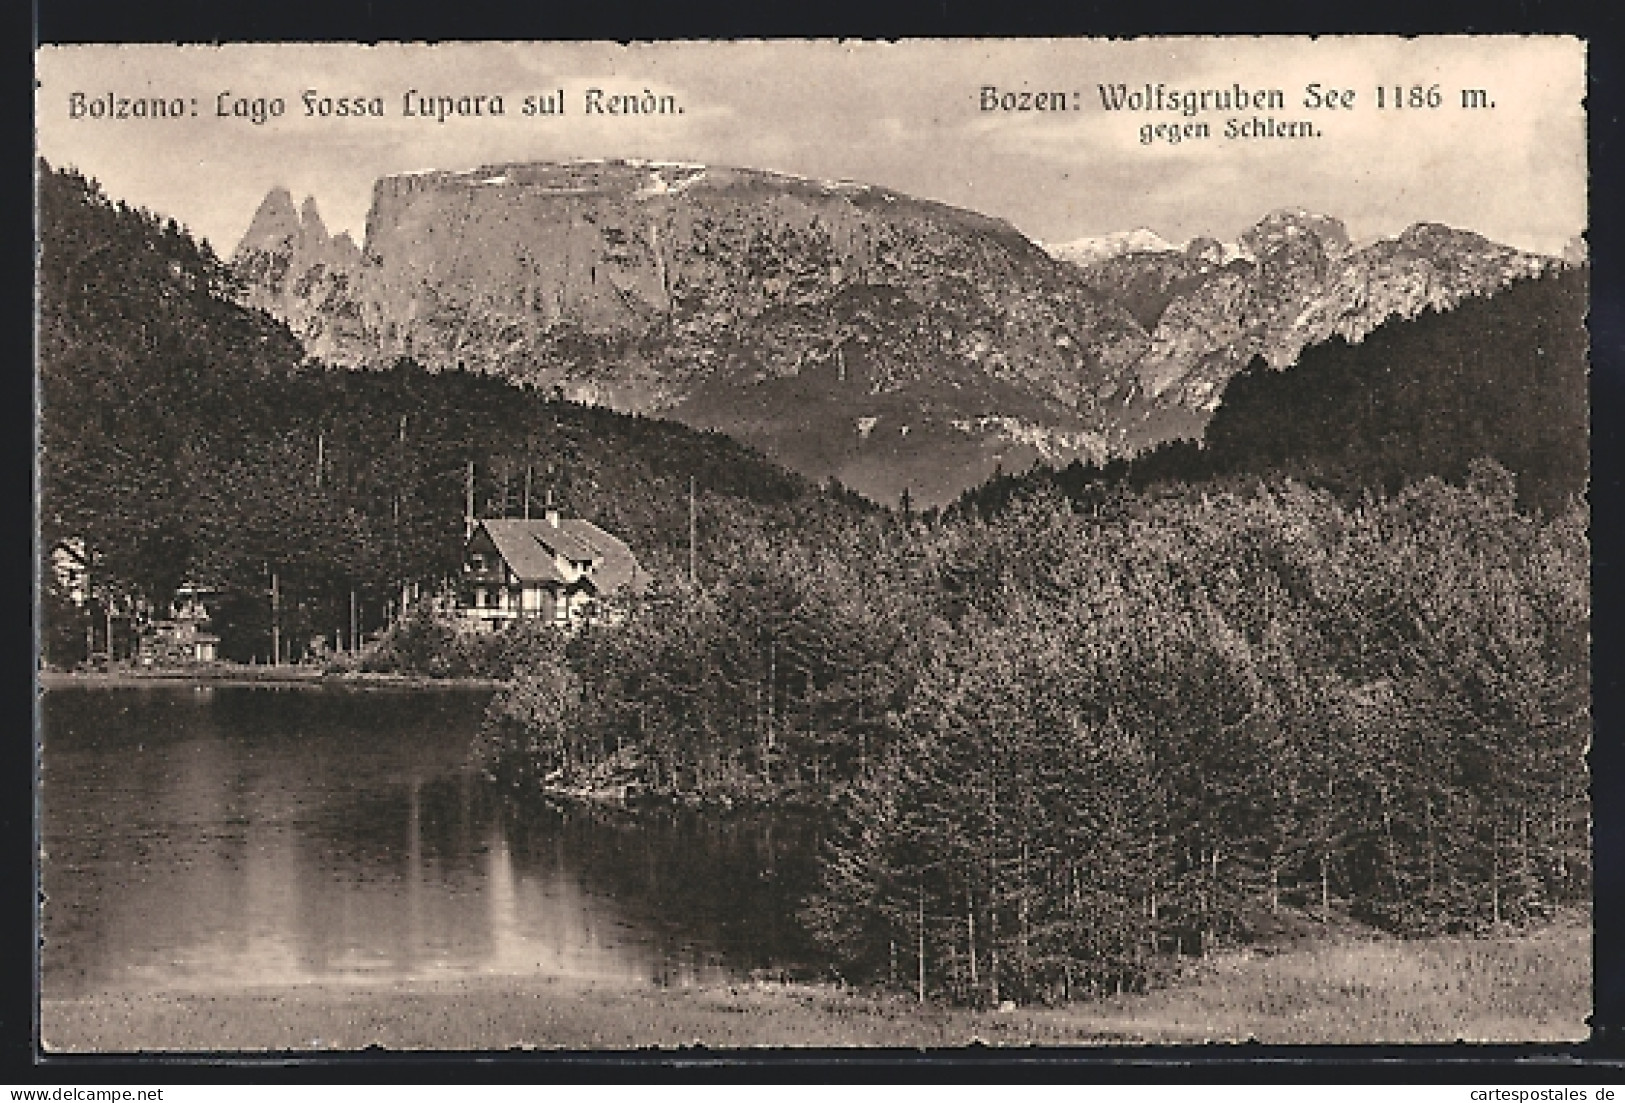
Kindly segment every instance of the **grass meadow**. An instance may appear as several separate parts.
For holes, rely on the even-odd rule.
[[[377,1045],[394,1049],[564,1049],[814,1047],[1098,1046],[1201,1043],[1332,1044],[1577,1041],[1587,1037],[1591,998],[1591,933],[1588,915],[1576,912],[1535,930],[1482,939],[1444,938],[1409,941],[1370,935],[1348,924],[1299,934],[1271,949],[1228,952],[1191,965],[1171,984],[1148,993],[1062,1007],[970,1011],[821,985],[758,984],[696,989],[603,989],[524,979],[475,977],[456,984],[380,989],[301,985],[231,993],[119,994],[43,1003],[41,1028],[50,1051],[345,1050]]]

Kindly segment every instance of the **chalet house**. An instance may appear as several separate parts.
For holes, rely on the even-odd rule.
[[[486,631],[520,619],[534,619],[569,627],[605,615],[602,600],[618,595],[640,593],[647,581],[626,543],[586,520],[562,517],[550,508],[544,520],[490,519],[476,522],[468,539],[459,594],[459,612],[470,625]]]

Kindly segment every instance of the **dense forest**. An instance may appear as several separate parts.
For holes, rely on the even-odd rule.
[[[804,914],[848,978],[895,981],[964,1000],[1049,999],[1146,983],[1174,956],[1243,938],[1281,910],[1353,916],[1399,933],[1482,931],[1538,917],[1587,891],[1587,544],[1579,508],[1548,519],[1520,512],[1511,475],[1485,461],[1459,487],[1434,479],[1349,507],[1329,492],[1286,480],[1241,491],[1195,488],[1153,497],[1125,494],[1087,513],[1054,494],[1025,499],[995,521],[937,524],[871,518],[836,537],[779,537],[742,552],[696,593],[673,587],[620,631],[582,634],[533,661],[493,705],[483,753],[498,774],[526,788],[543,778],[630,769],[649,791],[811,804],[837,813],[822,887]]]
[[[1584,274],[1571,273],[1313,351],[1292,371],[1239,376],[1214,419],[1209,443],[1098,471],[1040,472],[993,482],[942,515],[876,509],[836,487],[811,487],[725,439],[582,407],[464,373],[336,372],[303,361],[284,328],[232,304],[229,273],[175,225],[110,201],[78,175],[42,173],[42,535],[85,540],[102,601],[161,599],[185,578],[225,593],[217,620],[237,654],[264,654],[267,576],[274,571],[313,630],[332,630],[352,588],[366,596],[370,626],[393,621],[362,660],[378,668],[504,676],[473,757],[520,800],[544,786],[614,784],[647,798],[811,808],[825,825],[819,884],[799,912],[839,976],[963,1002],[1049,1001],[1146,986],[1181,956],[1248,939],[1283,918],[1359,920],[1399,934],[1482,932],[1535,920],[1588,894],[1588,556],[1584,507]],[[475,463],[480,514],[520,513],[526,485],[626,536],[655,580],[620,623],[571,634],[529,627],[474,647],[429,607],[387,610],[405,581],[437,582],[457,566],[469,462]],[[700,485],[701,569],[686,576],[687,485]],[[47,598],[47,626],[70,652],[78,625]]]

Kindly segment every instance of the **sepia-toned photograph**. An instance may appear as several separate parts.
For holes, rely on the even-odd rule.
[[[1592,1012],[1592,904],[1586,43],[1561,36],[1283,37],[40,46],[36,62],[38,1043],[44,1055],[706,1050],[1583,1042]]]

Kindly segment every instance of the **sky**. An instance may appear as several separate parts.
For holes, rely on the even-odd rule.
[[[1356,242],[1397,234],[1415,221],[1442,221],[1524,249],[1556,253],[1586,226],[1584,47],[1574,39],[1505,37],[906,41],[901,43],[749,42],[643,44],[515,43],[44,47],[36,56],[36,135],[40,155],[96,178],[110,195],[176,219],[229,254],[264,196],[275,185],[316,199],[329,230],[362,238],[373,185],[380,176],[422,169],[462,169],[500,162],[626,157],[732,165],[877,184],[1006,219],[1034,240],[1057,243],[1145,226],[1176,243],[1200,235],[1230,240],[1271,210],[1292,206],[1342,218]],[[1198,113],[1106,111],[1099,85],[1178,90],[1281,89],[1281,108]],[[402,116],[403,100],[410,90],[431,96],[501,95],[505,115],[437,119]],[[585,95],[590,90],[671,98],[683,113],[629,116],[585,113]],[[326,97],[382,97],[385,118],[305,117],[304,92]],[[95,118],[88,109],[109,98],[182,100],[183,118]],[[1315,138],[1227,138],[1225,122],[1256,117],[1313,125]],[[983,110],[985,90],[1065,93],[1063,111]],[[1142,141],[1142,126],[1207,123],[1209,136]],[[1391,108],[1395,87],[1439,88],[1439,107]],[[564,115],[524,117],[523,99],[564,89]],[[285,112],[260,124],[229,114],[235,104],[279,99]],[[1355,92],[1352,106],[1306,107],[1309,85]],[[1462,107],[1462,91],[1480,89],[1495,106]]]

